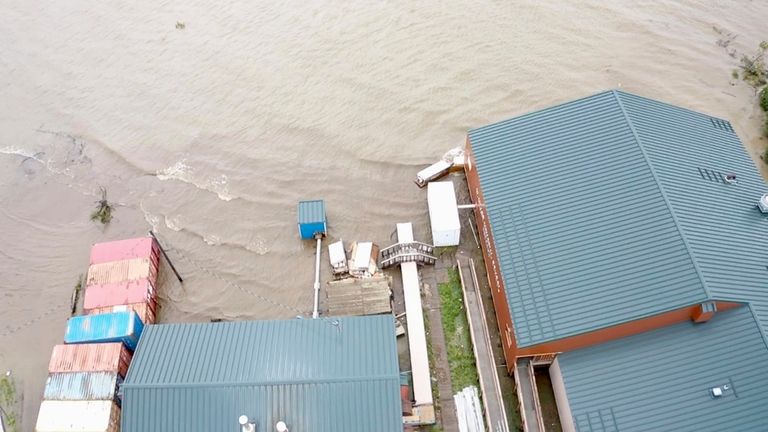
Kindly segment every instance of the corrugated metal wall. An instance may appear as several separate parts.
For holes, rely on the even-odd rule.
[[[114,400],[119,402],[117,397],[118,387],[124,379],[117,373],[113,372],[67,372],[65,373],[53,373],[48,376],[44,391],[44,400],[67,400],[71,401],[86,400]]]
[[[125,260],[137,258],[150,258],[156,265],[159,261],[159,247],[152,237],[145,237],[143,238],[138,238],[108,242],[94,244],[91,249],[90,260],[91,265],[115,261]]]
[[[62,345],[56,345],[53,350],[49,364],[49,372],[53,373],[66,372],[116,372],[124,377],[127,373],[132,354],[120,341],[116,343],[105,343]]]
[[[78,316],[68,319],[65,337],[65,343],[123,342],[131,350],[135,349],[143,329],[143,325],[136,314],[131,311],[92,315]]]
[[[120,408],[113,401],[43,401],[40,407],[35,432],[120,432]]]

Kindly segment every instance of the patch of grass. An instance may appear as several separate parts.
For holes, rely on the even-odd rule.
[[[0,407],[5,415],[5,424],[9,432],[18,432],[18,420],[15,411],[15,406],[17,402],[17,393],[15,383],[10,374],[6,374],[0,378]]]
[[[759,94],[759,101],[760,105],[764,112],[768,113],[768,86],[763,88],[761,92]]]
[[[766,117],[764,125],[764,134],[767,138],[768,136],[768,117]],[[766,149],[766,155],[768,155],[768,149]]]
[[[456,254],[458,247],[456,246],[449,246],[445,247],[436,247],[435,250],[435,256],[440,257],[447,254],[451,256]]]
[[[428,362],[430,371],[435,371],[435,357],[433,348],[432,339],[430,336],[431,332],[430,327],[431,323],[425,309],[423,312],[423,318],[425,329],[425,334],[426,334]],[[439,418],[439,414],[441,409],[438,386],[437,388],[437,382],[432,375],[431,389],[434,409],[436,418]]]
[[[448,271],[449,278],[447,282],[438,284],[438,288],[441,304],[441,311],[444,335],[446,339],[447,354],[452,380],[452,391],[457,392],[468,386],[473,385],[479,387],[479,380],[472,347],[468,324],[464,308],[462,292],[458,271],[454,268]]]
[[[760,88],[768,83],[768,75],[764,61],[765,54],[768,49],[768,42],[764,41],[760,43],[757,53],[753,56],[742,55],[740,62],[741,74],[743,80],[751,86],[756,89]]]
[[[107,200],[107,193],[106,189],[102,187],[101,189],[102,199],[96,202],[97,206],[95,210],[91,214],[90,220],[97,221],[105,225],[111,222],[112,218],[113,206]]]

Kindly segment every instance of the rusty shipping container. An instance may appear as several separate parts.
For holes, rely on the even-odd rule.
[[[140,303],[136,303],[124,305],[119,305],[102,307],[91,309],[86,309],[85,313],[89,315],[94,314],[125,311],[132,311],[137,314],[144,324],[156,324],[156,304],[145,302]]]
[[[40,406],[35,432],[120,432],[120,407],[112,401],[58,401],[44,400]]]
[[[102,307],[146,302],[151,304],[154,309],[156,304],[155,289],[153,285],[147,278],[137,280],[118,282],[114,283],[90,285],[86,287],[84,298],[84,309],[92,309]]]
[[[114,283],[141,279],[146,278],[154,285],[157,283],[158,271],[157,265],[147,258],[135,258],[135,259],[116,261],[91,265],[88,271],[86,281],[86,285],[93,285]]]
[[[131,239],[94,244],[91,249],[90,260],[90,265],[99,264],[108,262],[126,260],[138,258],[147,258],[157,266],[159,262],[160,254],[159,247],[152,237],[143,237]]]
[[[56,345],[53,349],[48,370],[51,373],[78,372],[116,372],[125,378],[133,354],[121,343],[70,344]]]
[[[69,400],[73,401],[82,400],[113,400],[119,404],[118,390],[123,381],[123,377],[119,374],[115,372],[65,372],[63,373],[53,373],[48,376],[44,390],[44,400]]]

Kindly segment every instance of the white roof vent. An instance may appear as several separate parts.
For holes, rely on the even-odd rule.
[[[711,389],[711,393],[713,397],[717,398],[723,395],[723,392],[722,388],[718,387],[714,387],[712,388]]]
[[[768,213],[768,194],[763,194],[758,203],[759,210],[763,213]]]
[[[256,428],[255,423],[249,421],[249,419],[247,415],[241,415],[238,419],[238,421],[241,427],[241,432],[256,432]]]
[[[281,421],[278,421],[275,426],[276,431],[279,432],[289,432],[289,430],[285,422]]]

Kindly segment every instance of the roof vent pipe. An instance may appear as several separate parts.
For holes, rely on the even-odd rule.
[[[241,415],[238,420],[241,427],[241,432],[256,432],[256,427],[255,423],[251,422],[249,422],[249,419],[247,415]]]
[[[763,194],[758,203],[759,210],[763,213],[768,213],[768,194]]]
[[[279,432],[289,432],[289,430],[285,422],[281,421],[278,421],[275,426],[276,431]]]

